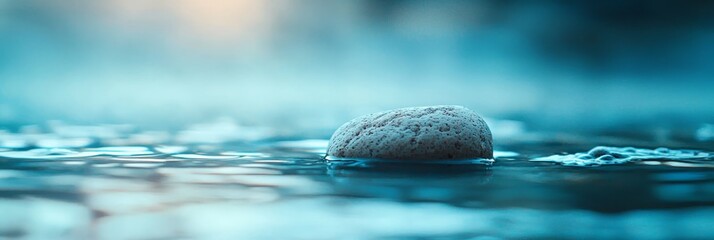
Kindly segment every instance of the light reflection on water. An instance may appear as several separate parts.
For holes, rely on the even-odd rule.
[[[60,238],[121,239],[198,238],[218,239],[267,239],[282,238],[319,239],[354,238],[474,238],[478,237],[513,238],[644,238],[652,239],[703,238],[714,236],[714,218],[714,176],[712,159],[708,152],[680,151],[676,149],[606,148],[611,155],[627,149],[636,159],[609,166],[574,167],[562,160],[590,154],[605,155],[582,144],[552,146],[541,142],[501,144],[495,154],[496,162],[491,165],[471,164],[370,164],[330,164],[322,159],[328,141],[321,139],[284,138],[267,135],[257,141],[254,134],[245,139],[223,137],[230,140],[211,143],[170,140],[181,134],[164,134],[155,138],[126,138],[135,133],[109,127],[112,131],[99,128],[76,128],[88,132],[71,134],[54,132],[6,133],[0,138],[0,212],[0,236],[36,239]],[[91,140],[78,147],[76,136]],[[45,137],[53,139],[52,148],[46,148]]]

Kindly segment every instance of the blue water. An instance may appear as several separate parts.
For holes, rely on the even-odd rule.
[[[353,159],[324,160],[327,139],[282,135],[268,129],[225,124],[200,124],[176,131],[148,131],[125,125],[80,126],[51,123],[0,132],[0,237],[28,239],[310,239],[580,239],[711,239],[714,235],[714,166],[710,139],[689,142],[637,140],[627,136],[608,138],[537,133],[495,129],[495,161],[431,162],[408,163]]]

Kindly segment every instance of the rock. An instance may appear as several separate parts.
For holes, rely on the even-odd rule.
[[[481,117],[471,110],[460,106],[428,106],[397,109],[358,117],[346,123],[336,130],[330,140],[327,151],[327,157],[348,158],[373,158],[403,160],[436,160],[482,158],[493,158],[492,141],[492,135],[487,125]]]

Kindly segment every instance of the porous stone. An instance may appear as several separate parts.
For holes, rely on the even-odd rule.
[[[473,111],[461,106],[428,106],[397,109],[358,117],[346,123],[336,130],[330,140],[327,151],[327,157],[348,158],[372,158],[406,160],[435,160],[481,158],[493,158],[492,137],[490,130],[484,120]]]

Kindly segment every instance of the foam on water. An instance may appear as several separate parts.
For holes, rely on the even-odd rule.
[[[609,165],[622,164],[639,161],[648,160],[660,160],[664,161],[669,160],[673,161],[686,160],[695,160],[712,159],[714,155],[710,153],[693,150],[674,150],[666,148],[648,149],[629,147],[614,147],[598,146],[587,152],[559,155],[554,155],[532,159],[531,161],[553,162],[569,166],[590,166]]]

